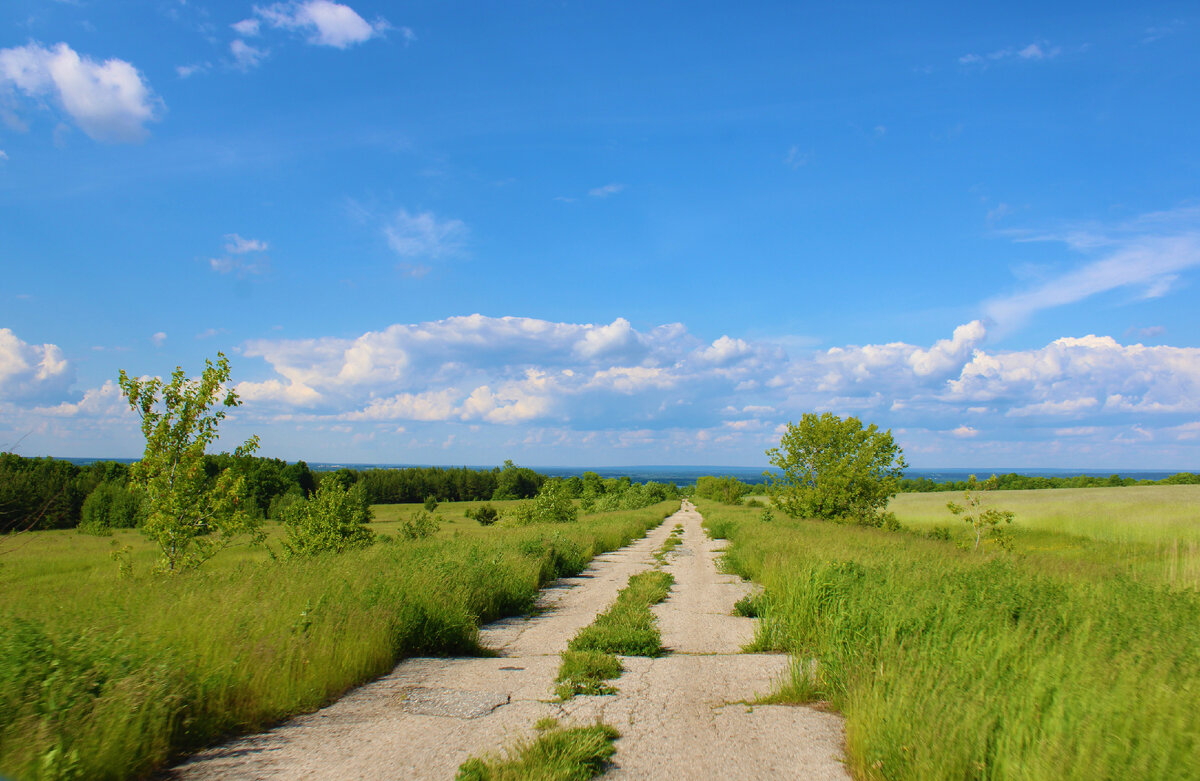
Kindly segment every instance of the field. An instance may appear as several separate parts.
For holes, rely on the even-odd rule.
[[[1200,597],[1194,577],[1167,566],[1166,550],[1193,550],[1199,525],[1195,487],[1169,487],[998,492],[988,500],[1017,513],[1014,552],[962,549],[967,527],[944,510],[948,494],[904,495],[891,506],[908,529],[898,532],[781,517],[763,523],[762,510],[698,502],[711,532],[733,540],[726,562],[732,571],[762,582],[766,592],[746,608],[763,618],[754,648],[785,650],[796,655],[792,677],[775,693],[776,702],[826,702],[846,717],[848,762],[856,777],[900,779],[1016,778],[1143,779],[1200,777]],[[949,527],[951,540],[928,534],[936,526]]]
[[[529,610],[538,588],[555,577],[580,571],[594,554],[624,545],[661,521],[678,503],[664,503],[644,509],[582,516],[579,523],[486,528],[464,517],[469,502],[438,507],[446,522],[435,536],[422,540],[397,539],[398,522],[420,506],[377,506],[375,529],[388,535],[388,541],[363,550],[305,560],[273,560],[264,549],[236,548],[225,551],[198,572],[172,577],[153,576],[154,552],[138,533],[119,531],[107,539],[68,531],[38,532],[6,540],[0,567],[0,775],[21,778],[118,778],[147,775],[179,755],[230,734],[257,730],[330,701],[352,686],[388,671],[399,658],[419,654],[476,654],[479,623]],[[121,578],[111,554],[127,546],[133,575]]]

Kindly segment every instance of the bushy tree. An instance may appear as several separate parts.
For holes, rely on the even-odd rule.
[[[400,529],[400,535],[407,539],[421,539],[432,536],[440,529],[442,520],[440,516],[422,509],[416,511],[410,518],[402,522]]]
[[[133,378],[120,370],[119,384],[132,409],[139,415],[146,446],[142,459],[130,468],[130,480],[144,492],[145,512],[142,531],[160,547],[162,568],[170,573],[197,567],[241,536],[248,536],[253,544],[263,539],[260,514],[252,510],[244,477],[228,467],[210,478],[205,469],[205,451],[218,437],[218,427],[229,409],[241,403],[231,388],[229,362],[220,352],[216,364],[208,360],[200,379],[189,379],[181,367],[177,367],[168,382],[158,378]],[[248,456],[259,446],[256,435],[238,447],[233,454],[235,458]]]
[[[873,526],[883,525],[886,519],[883,509],[898,489],[898,482],[906,466],[901,450],[889,431],[881,431],[873,424],[865,427],[857,417],[841,418],[830,413],[820,414],[808,413],[803,415],[799,423],[789,423],[778,447],[767,451],[771,464],[781,470],[782,476],[767,473],[769,494],[773,504],[790,516],[852,521]]]
[[[323,480],[312,497],[306,501],[296,501],[280,510],[286,537],[281,543],[287,556],[309,556],[325,553],[339,553],[349,549],[370,546],[376,535],[367,526],[371,519],[371,512],[362,484],[355,484],[347,490],[339,480]]]

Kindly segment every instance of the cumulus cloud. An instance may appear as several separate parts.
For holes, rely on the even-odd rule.
[[[99,62],[78,53],[65,43],[47,47],[36,41],[23,46],[0,50],[0,91],[17,92],[38,102],[48,99],[59,107],[90,137],[98,141],[110,143],[135,142],[144,139],[148,132],[144,125],[160,118],[163,106],[137,69],[128,62],[114,58]]]
[[[463,251],[468,231],[467,226],[461,220],[440,218],[429,211],[413,214],[402,208],[383,229],[392,250],[403,257],[410,258],[424,257],[435,258],[459,254]]]
[[[254,15],[273,27],[305,33],[309,43],[343,49],[359,44],[385,33],[391,26],[385,19],[379,18],[369,23],[349,6],[327,0],[306,0],[302,2],[275,3],[269,6],[254,6]],[[257,25],[251,26],[248,22],[257,20],[248,20],[237,23],[257,33]],[[242,35],[251,34],[238,29]]]
[[[74,372],[58,346],[51,344],[34,345],[26,343],[8,328],[0,328],[0,401],[43,400],[62,396],[74,380]]]

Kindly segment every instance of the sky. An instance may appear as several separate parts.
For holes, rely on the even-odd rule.
[[[320,462],[573,465],[762,465],[787,423],[826,410],[890,429],[913,467],[1200,469],[1200,11],[1194,3],[969,3],[453,2],[6,0],[0,21],[0,448],[29,456],[138,457],[144,443],[115,378],[199,372],[219,351],[228,355],[241,404],[222,425],[222,449],[257,433],[263,455]]]

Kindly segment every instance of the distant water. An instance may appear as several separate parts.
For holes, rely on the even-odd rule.
[[[751,484],[764,482],[765,467],[723,466],[652,466],[644,465],[601,467],[528,466],[536,471],[555,477],[581,476],[584,472],[592,471],[604,478],[628,476],[632,481],[642,483],[649,481],[682,485],[694,483],[698,477],[707,475],[732,476]],[[1115,473],[1123,478],[1160,480],[1184,470],[1076,469],[1033,469],[1016,467],[988,468],[971,468],[908,469],[904,476],[913,479],[928,478],[936,483],[966,480],[972,473],[982,478],[995,474],[1015,473],[1022,475],[1048,477],[1068,477],[1080,475],[1107,477]],[[310,462],[309,467],[316,471],[332,471],[345,467],[356,469],[424,467],[436,465],[400,463],[377,464],[342,462]],[[116,459],[69,458],[63,459],[81,466],[99,460],[109,460],[130,463],[137,459],[120,458]],[[491,469],[496,465],[465,465],[473,469]],[[774,474],[779,474],[778,470],[769,470]]]

